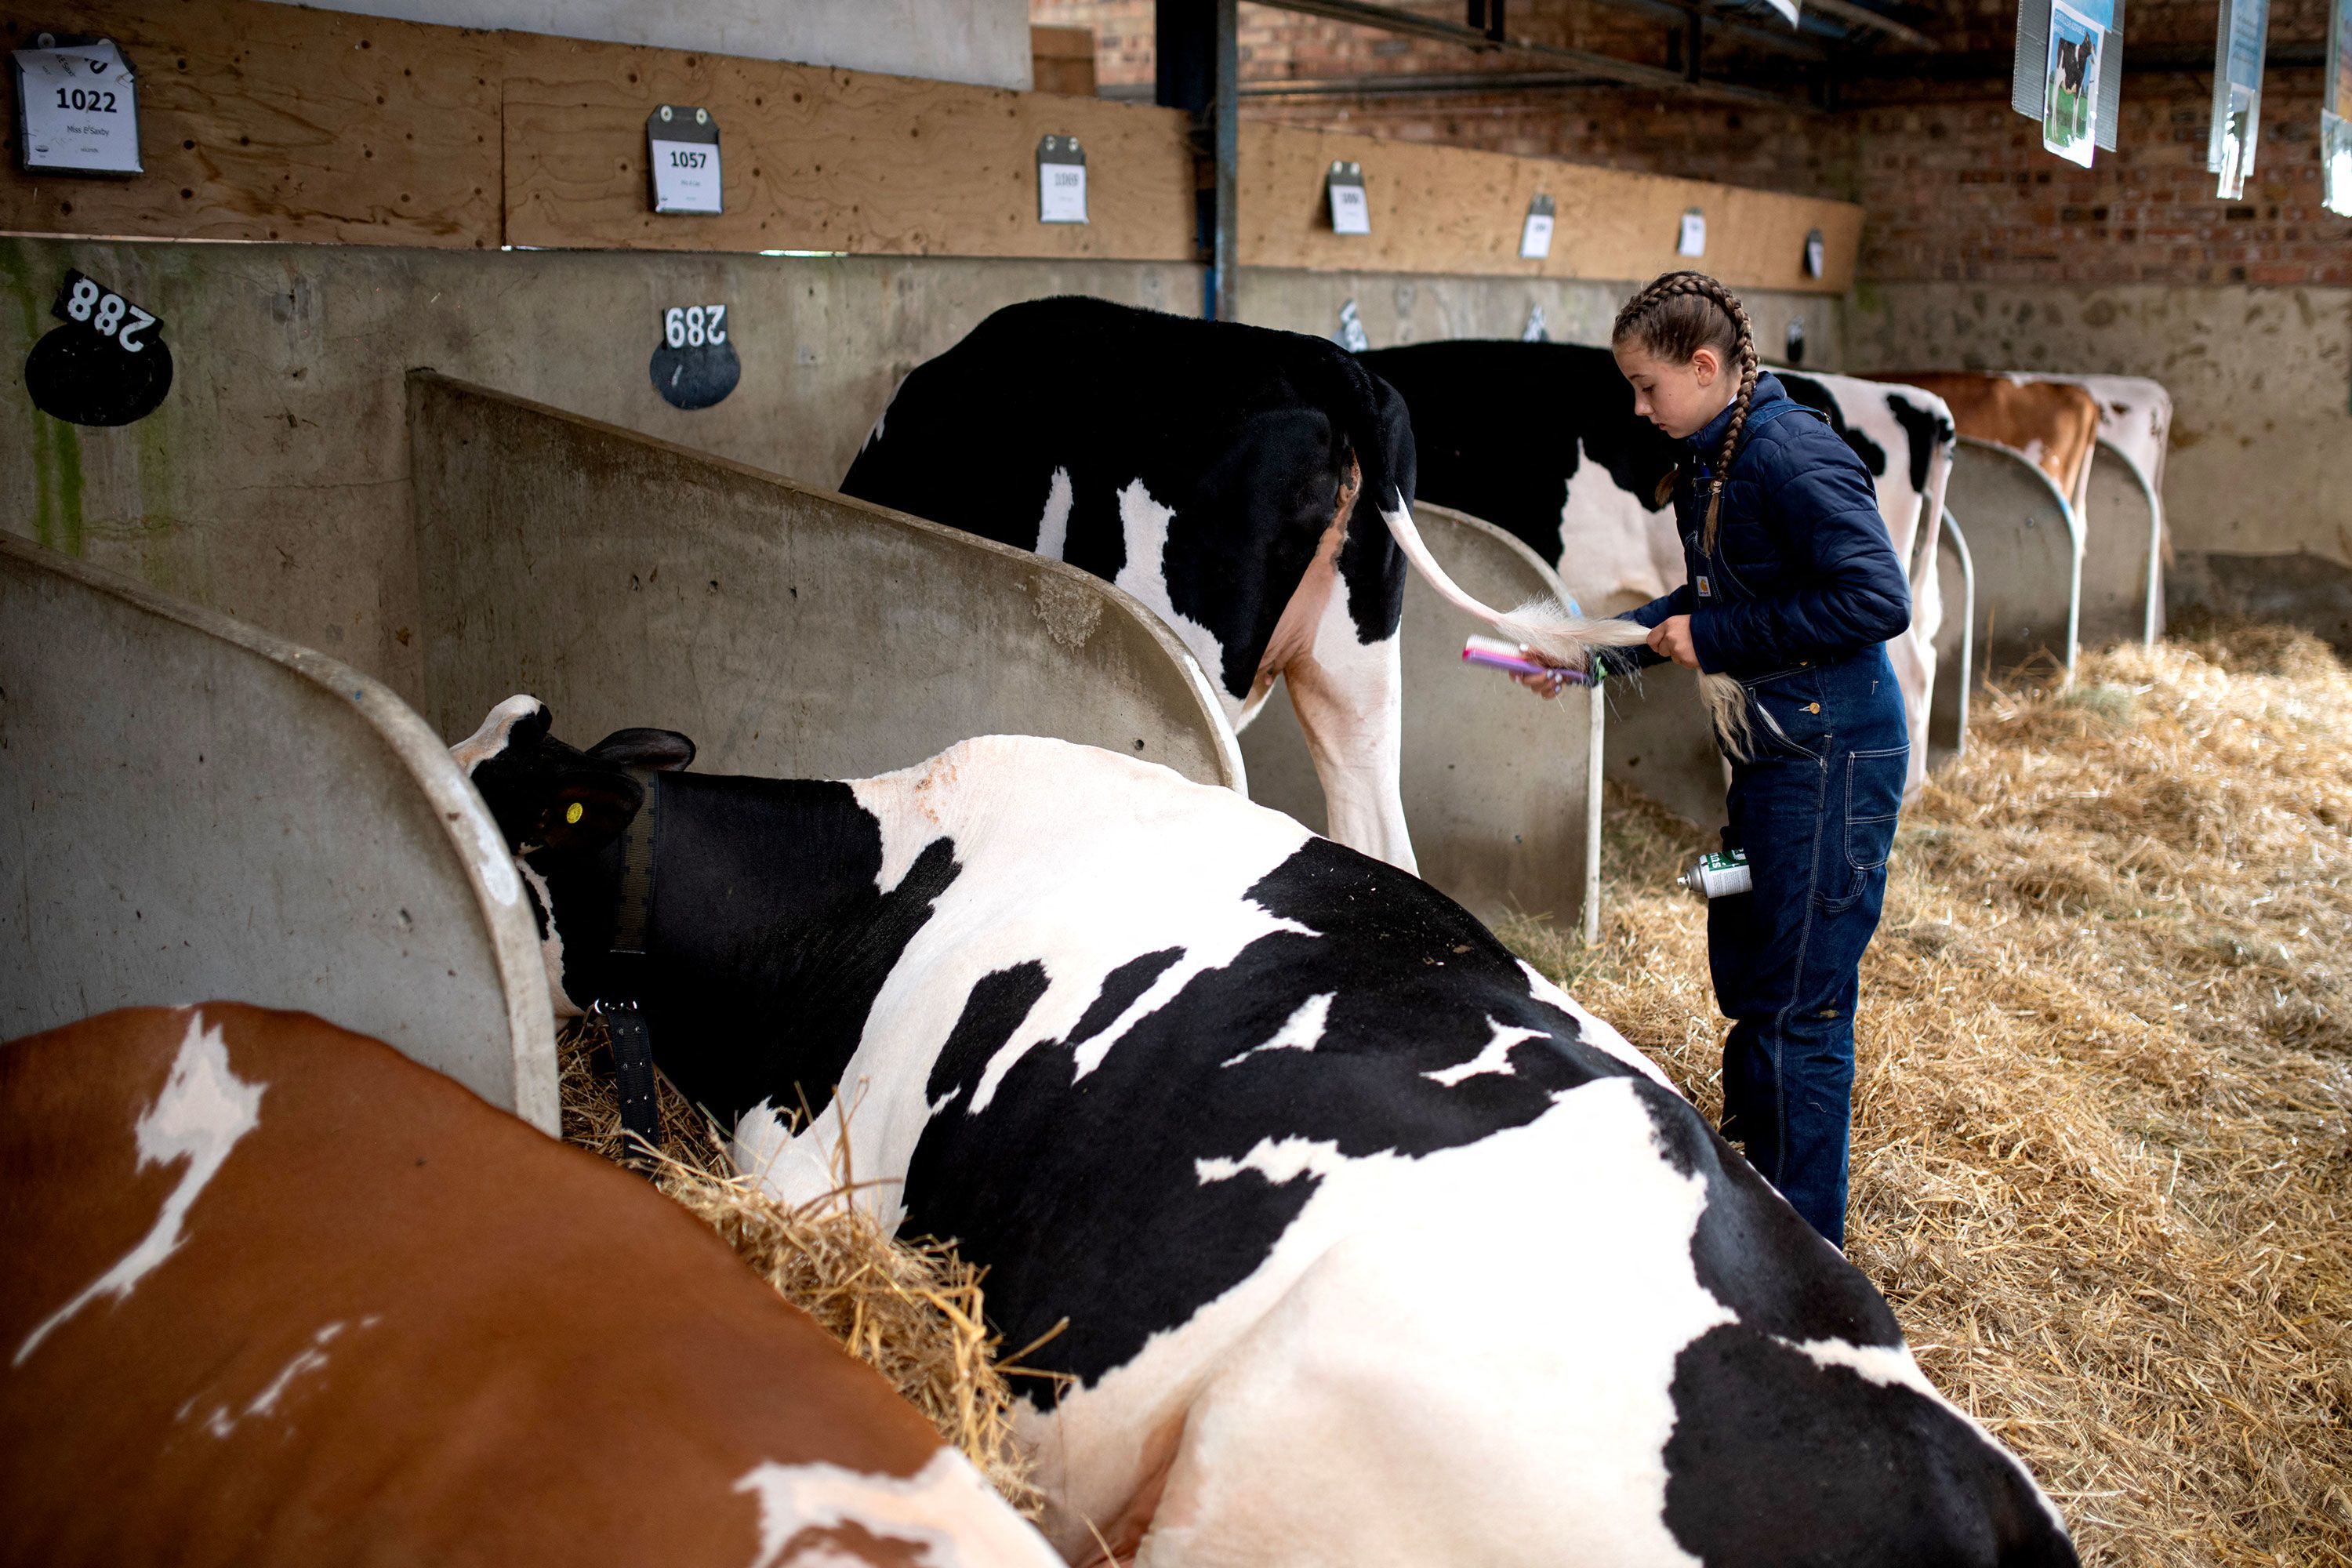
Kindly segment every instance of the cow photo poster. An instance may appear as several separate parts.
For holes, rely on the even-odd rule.
[[[2208,168],[2217,175],[2216,196],[2225,200],[2239,200],[2254,164],[2259,142],[2261,104],[2269,0],[2224,0],[2220,8],[2212,128],[2209,135]]]
[[[2094,163],[2098,121],[2098,81],[2112,20],[2112,7],[2104,0],[2053,0],[2050,13],[2049,47],[2042,122],[2044,145],[2049,152],[2086,168]]]

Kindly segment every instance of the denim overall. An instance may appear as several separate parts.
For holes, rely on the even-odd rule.
[[[1747,690],[1751,756],[1732,765],[1724,847],[1747,851],[1754,890],[1711,900],[1708,918],[1710,964],[1719,1008],[1735,1022],[1725,1045],[1723,1133],[1826,1239],[1842,1247],[1849,1169],[1849,1133],[1859,961],[1878,923],[1907,764],[1908,738],[1902,699],[1881,640],[1853,648],[1813,649],[1813,658],[1747,656],[1727,668]],[[1771,561],[1770,576],[1785,579],[1789,563],[1775,558],[1764,526],[1726,504],[1713,552],[1699,549],[1710,474],[1702,466],[1677,489],[1676,504],[1693,580],[1681,592],[1695,613],[1771,596],[1752,592],[1749,579],[1768,575],[1751,563],[1744,579],[1739,562]],[[1786,418],[1791,428],[1773,432],[1774,461],[1819,461],[1821,431],[1793,428],[1819,416],[1782,397],[1752,409],[1748,438]],[[1821,527],[1853,529],[1854,501]],[[1874,571],[1901,577],[1890,546]],[[1748,474],[1746,438],[1733,463],[1735,480]],[[1719,425],[1694,443],[1711,456]],[[1893,622],[1894,606],[1882,606],[1877,632]],[[1885,538],[1873,501],[1868,523]]]

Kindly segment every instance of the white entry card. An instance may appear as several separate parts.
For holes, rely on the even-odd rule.
[[[1703,214],[1696,209],[1685,212],[1681,218],[1676,253],[1680,256],[1695,258],[1704,255],[1706,241],[1706,220]]]
[[[1353,165],[1336,165],[1327,183],[1332,226],[1336,234],[1369,235],[1370,230],[1367,195],[1360,169]]]
[[[719,149],[716,142],[698,143],[664,141],[656,138],[651,141],[656,212],[667,214],[718,214],[722,211]]]
[[[1076,163],[1042,163],[1041,168],[1041,222],[1087,224],[1086,181],[1086,165]]]
[[[1523,258],[1541,258],[1549,257],[1555,218],[1551,214],[1532,212],[1526,216],[1518,255]]]
[[[126,174],[142,173],[134,81],[130,68],[113,42],[102,40],[93,44],[13,51],[24,136],[20,159],[26,172],[47,171]]]
[[[1040,141],[1037,154],[1040,223],[1087,224],[1086,156],[1076,137],[1048,134]]]

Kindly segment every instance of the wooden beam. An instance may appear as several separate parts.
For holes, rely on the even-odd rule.
[[[121,44],[139,75],[146,174],[128,180],[63,179],[0,172],[0,233],[117,237],[480,247],[781,251],[1197,262],[1194,159],[1181,111],[765,61],[397,22],[250,0],[56,0],[54,10],[0,0],[0,43],[21,47],[37,29],[102,33]],[[1707,213],[1710,249],[1699,264],[1735,283],[1835,293],[1849,281],[1861,210],[1846,205],[1465,150],[1247,124],[1239,132],[1239,266],[1634,279],[1670,267],[1676,216],[1692,205]],[[662,101],[709,108],[720,125],[728,212],[717,216],[659,216],[647,210],[645,119]],[[1035,146],[1046,133],[1076,135],[1087,153],[1090,224],[1037,223]],[[1370,237],[1332,235],[1325,211],[1322,176],[1335,157],[1364,163],[1375,226]],[[1540,189],[1560,205],[1553,255],[1538,262],[1515,255],[1527,200]],[[1816,226],[1828,241],[1828,277],[1801,278],[1802,237]]]
[[[100,33],[121,45],[136,76],[145,174],[127,178],[34,176],[19,172],[12,119],[0,178],[0,233],[183,239],[291,241],[495,248],[501,231],[497,36],[245,0],[126,0],[114,4],[0,2],[0,47],[28,47],[37,31]]]
[[[1801,0],[1804,8],[1854,28],[1883,34],[1914,49],[1931,52],[1939,47],[1932,37],[1895,19],[1849,0]]]
[[[1689,96],[1762,105],[1809,113],[1819,112],[1808,100],[1719,81],[1690,79],[1684,72],[1647,66],[1610,55],[1514,37],[1496,40],[1476,29],[1360,0],[1257,0],[1269,8],[1318,16],[1402,35],[1456,44],[1480,52],[1499,51],[1550,61],[1561,68],[1581,69],[1611,82]]]
[[[1192,261],[1194,258],[1193,171],[1184,115],[1172,110],[793,64],[510,34],[504,101],[508,244],[551,247],[731,251],[805,250],[885,254]],[[706,107],[719,124],[726,212],[710,217],[654,215],[647,198],[646,118],[661,103]],[[1044,134],[1076,135],[1087,156],[1089,223],[1045,225],[1037,221],[1036,148]]]
[[[1485,275],[1642,280],[1681,265],[1701,268],[1734,286],[1835,295],[1851,286],[1863,217],[1859,205],[1533,158],[1246,121],[1241,130],[1241,264],[1315,270]],[[1370,236],[1340,236],[1330,228],[1323,181],[1334,159],[1361,163],[1371,216]],[[1551,195],[1559,211],[1549,256],[1522,260],[1517,252],[1528,202],[1538,193]],[[1707,217],[1707,252],[1695,260],[1675,255],[1680,216],[1695,205]],[[1803,243],[1813,227],[1822,230],[1826,255],[1822,279],[1803,276]]]

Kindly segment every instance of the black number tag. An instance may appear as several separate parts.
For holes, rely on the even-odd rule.
[[[62,323],[40,339],[26,360],[24,379],[37,406],[55,417],[83,426],[108,426],[130,424],[154,411],[167,395],[173,377],[173,363],[160,319],[79,271],[68,269],[51,313]]]
[[[698,304],[668,308],[664,313],[662,337],[652,356],[649,371],[654,384],[666,401],[681,409],[695,410],[712,406],[729,395],[740,381],[740,366],[733,342],[730,310],[726,304]]]

